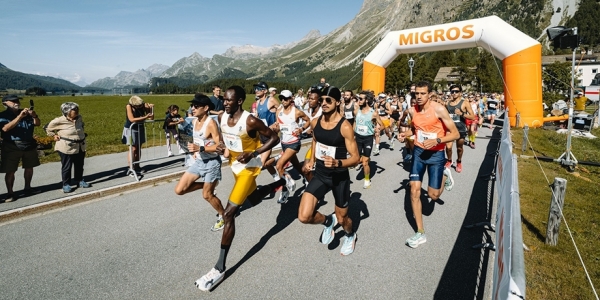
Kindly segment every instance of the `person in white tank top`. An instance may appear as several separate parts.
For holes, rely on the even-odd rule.
[[[208,96],[201,94],[196,94],[195,98],[190,101],[192,105],[192,115],[198,119],[193,121],[193,143],[188,143],[188,150],[193,153],[194,161],[182,176],[175,188],[176,195],[183,195],[199,189],[203,189],[203,198],[215,209],[218,214],[217,221],[210,230],[216,231],[224,228],[224,223],[223,219],[224,209],[220,199],[214,193],[216,187],[221,179],[221,160],[220,156],[225,149],[217,123],[209,116],[209,112],[214,109],[214,105]],[[201,177],[202,181],[196,182]]]
[[[321,102],[321,94],[320,90],[316,89],[310,89],[308,96],[308,103],[309,107],[306,114],[310,120],[309,126],[312,120],[316,119],[322,115]],[[302,174],[306,181],[305,184],[306,186],[308,182],[312,177],[312,170],[306,168],[306,163],[310,160],[312,153],[312,148],[309,148],[305,156],[302,170]],[[312,127],[308,126],[302,133],[312,137]]]

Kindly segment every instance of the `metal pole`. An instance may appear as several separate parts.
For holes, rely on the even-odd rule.
[[[574,155],[572,154],[571,149],[572,128],[573,116],[574,85],[575,71],[575,53],[577,46],[573,48],[572,57],[572,64],[571,89],[569,106],[568,113],[568,127],[566,151],[559,157],[556,161],[561,163],[561,165],[566,166],[568,171],[573,172],[578,162]],[[572,28],[572,34],[577,35],[577,27]]]
[[[412,72],[413,68],[411,66],[410,69],[410,82],[412,82],[413,73]]]

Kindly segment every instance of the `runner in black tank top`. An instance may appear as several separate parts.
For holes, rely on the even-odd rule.
[[[308,168],[315,167],[314,176],[306,188],[300,203],[298,218],[304,224],[323,224],[325,227],[321,236],[321,242],[328,245],[335,237],[334,227],[338,222],[344,230],[346,235],[341,248],[341,255],[348,255],[353,252],[357,234],[353,232],[352,221],[348,215],[348,207],[350,196],[350,181],[348,167],[356,165],[359,160],[358,151],[354,137],[354,132],[349,122],[340,114],[339,109],[341,102],[341,93],[337,87],[327,87],[322,92],[322,116],[310,122],[313,129],[312,156],[306,164]],[[327,217],[316,210],[318,199],[322,199],[331,190],[335,201],[335,213]]]

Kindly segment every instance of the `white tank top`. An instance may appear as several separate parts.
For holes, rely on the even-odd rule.
[[[289,114],[285,114],[283,108],[278,112],[277,117],[277,121],[279,124],[281,135],[281,144],[291,144],[299,141],[299,137],[293,134],[293,133],[299,126],[296,120],[296,109],[293,105]]]
[[[202,126],[199,130],[195,130],[196,124],[200,121],[197,119],[193,119],[193,143],[203,146],[212,146],[216,144],[212,138],[207,138],[208,135],[206,131],[207,127],[209,123],[215,122],[211,117],[207,117]],[[216,153],[199,152],[194,154],[194,158],[199,158],[203,160],[206,160],[210,159],[215,158],[219,155]]]

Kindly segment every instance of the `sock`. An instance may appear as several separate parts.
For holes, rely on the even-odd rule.
[[[423,234],[425,233],[424,229],[420,229],[416,232]]]
[[[333,219],[331,215],[327,215],[329,216],[325,216],[325,222],[322,224],[327,227],[331,226],[332,222],[333,224]]]
[[[370,177],[370,174],[365,174],[365,180],[368,181],[369,181]]]
[[[230,248],[230,245],[221,245],[220,255],[217,264],[215,265],[215,269],[219,270],[219,272],[224,272],[225,270],[225,263],[228,252]]]
[[[350,238],[351,237],[352,237],[354,233],[353,232],[347,233],[349,232],[345,232],[346,237]]]

